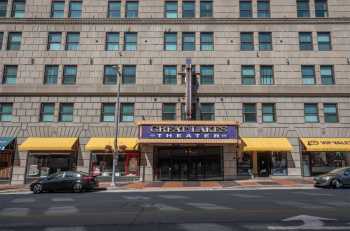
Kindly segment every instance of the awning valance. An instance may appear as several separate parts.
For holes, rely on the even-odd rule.
[[[346,152],[350,152],[350,138],[301,138],[301,142],[302,142],[306,151],[313,152],[331,151]]]
[[[0,151],[3,151],[4,150],[14,141],[15,137],[0,137]]]
[[[19,150],[22,151],[72,151],[74,148],[74,146],[78,139],[77,137],[69,137],[65,138],[61,137],[48,137],[50,138],[42,137],[29,137],[19,146]]]
[[[91,151],[110,151],[108,150],[114,151],[115,149],[115,138],[109,137],[94,137],[89,140],[89,141],[85,147],[86,150]],[[117,141],[118,141],[118,146],[120,150],[129,150],[129,151],[138,149],[137,148],[138,140],[139,139],[135,138],[120,137]]]
[[[292,146],[289,142],[287,138],[248,138],[242,137],[243,145],[243,151],[250,152],[254,151],[259,152],[291,152],[292,150]]]

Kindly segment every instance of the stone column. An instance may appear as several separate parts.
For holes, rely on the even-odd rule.
[[[224,172],[224,180],[233,180],[237,175],[237,163],[236,159],[237,151],[238,151],[235,145],[230,144],[226,144],[223,146]]]
[[[150,182],[153,181],[153,145],[141,145],[141,154],[140,173],[140,181],[146,182]]]
[[[252,155],[253,169],[253,176],[258,176],[258,162],[257,153],[255,150],[253,153],[252,151]]]

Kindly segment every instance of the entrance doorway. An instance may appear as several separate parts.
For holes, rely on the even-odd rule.
[[[258,153],[257,159],[258,163],[258,176],[261,177],[266,177],[270,176],[271,170],[271,164],[272,160],[271,153],[269,152],[265,153],[265,152],[261,153]]]
[[[181,180],[179,181],[188,180],[223,180],[222,147],[158,147],[155,152],[154,165],[155,180]]]

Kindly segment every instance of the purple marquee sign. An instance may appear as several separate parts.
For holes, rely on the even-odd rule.
[[[237,125],[142,125],[141,128],[140,138],[143,139],[238,139],[238,132]]]

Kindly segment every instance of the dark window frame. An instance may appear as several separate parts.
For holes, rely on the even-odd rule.
[[[196,2],[194,1],[183,1],[182,6],[182,18],[195,18],[196,16]],[[190,5],[192,6],[193,4],[193,9],[189,10],[185,9],[186,5],[188,6]]]
[[[64,18],[64,17],[65,1],[61,0],[55,0],[51,2],[51,8],[50,17],[53,18]],[[63,10],[56,10],[55,8],[55,4],[63,4]],[[58,17],[54,15],[56,15],[56,14],[57,12],[60,15],[62,15]]]
[[[133,103],[121,103],[120,108],[120,122],[133,122],[135,119],[135,104]],[[124,114],[124,110],[125,110],[124,106],[132,106],[132,110],[133,109],[131,113]],[[122,116],[128,116],[132,117],[132,120],[124,120],[124,117]]]
[[[112,65],[104,65],[103,83],[105,85],[112,85],[117,84],[118,78],[117,80],[118,76],[117,71],[115,67]],[[110,74],[108,73],[107,75],[107,69],[108,69],[111,68],[115,74]]]
[[[254,51],[254,33],[252,32],[241,32],[240,35],[240,51]],[[249,39],[250,40],[245,40],[247,37],[245,36],[249,36]]]
[[[242,106],[242,114],[243,122],[246,123],[257,123],[257,104],[255,103],[243,103]],[[247,110],[249,106],[253,106],[251,107],[255,110],[253,111],[249,111]],[[250,116],[254,116],[249,119],[246,119]],[[251,119],[253,120],[250,120]]]
[[[200,32],[200,50],[203,51],[214,51],[214,33],[212,32]],[[206,38],[210,39],[207,41],[205,40],[205,36],[209,36]],[[206,47],[211,47],[208,49],[204,47]]]
[[[276,107],[275,103],[262,103],[262,122],[265,123],[276,123],[277,120],[276,115]],[[272,112],[267,112],[263,110],[267,108],[265,107],[272,107]],[[272,116],[272,121],[267,121],[265,120],[265,116]]]
[[[11,17],[15,18],[24,18],[25,16],[26,0],[13,0],[11,10]],[[23,10],[19,10],[17,9],[18,5],[16,4],[23,4],[24,8]],[[16,15],[18,12],[21,13],[23,13],[23,16],[17,17],[16,16]]]
[[[177,66],[175,65],[164,65],[163,68],[163,84],[166,85],[176,85],[177,83]],[[168,75],[166,69],[169,68],[175,69],[175,75]]]
[[[195,51],[196,49],[196,33],[194,32],[182,32],[182,51]],[[191,36],[191,40],[193,37],[193,42],[185,42],[185,38],[190,38]],[[191,47],[190,49],[188,48]]]
[[[22,32],[19,32],[15,31],[17,32],[8,32],[7,46],[7,50],[18,51],[21,49],[22,43]],[[15,35],[19,35],[18,36],[20,39],[20,41],[15,41],[11,40],[13,39]]]
[[[201,109],[199,110],[200,116],[200,120],[207,120],[214,121],[215,119],[215,103],[200,103],[199,108]],[[204,106],[209,106],[211,107],[207,107],[211,109],[210,111],[205,111],[203,110]]]
[[[124,43],[123,50],[126,51],[137,51],[138,43],[137,45],[138,41],[138,33],[136,32],[125,32],[124,35]],[[128,36],[134,36],[135,39],[136,37],[136,41],[129,41],[127,40],[133,38]],[[133,49],[128,48],[130,45],[132,48]]]
[[[178,104],[174,103],[163,103],[162,106],[162,120],[176,120],[177,116],[177,110],[176,105]],[[167,106],[169,106],[173,107],[174,111],[169,112],[165,110]]]
[[[259,50],[262,51],[272,51],[273,49],[273,43],[272,32],[259,32],[258,34],[259,46]],[[265,38],[269,38],[266,41]],[[265,36],[266,34],[266,37]]]
[[[319,115],[319,108],[317,103],[304,103],[304,122],[307,123],[318,123],[320,122]],[[306,111],[308,106],[316,107],[314,109],[316,108],[316,112],[314,113],[310,113]],[[317,121],[308,121],[307,118],[309,116],[315,116],[317,117]]]
[[[332,65],[320,65],[320,73],[321,81],[322,85],[334,85],[335,83],[335,75],[334,66]],[[329,68],[331,73],[331,75],[328,75],[326,76],[322,74],[322,69],[324,68]],[[328,79],[331,79],[331,81],[328,81]],[[327,78],[327,82],[326,80]]]
[[[39,122],[49,123],[50,122],[54,122],[55,108],[55,103],[54,103],[44,102],[46,103],[41,103],[40,109]],[[53,107],[53,108],[52,112],[46,112],[45,110],[45,106],[49,106]],[[44,120],[45,116],[52,116],[52,120],[50,121]]]
[[[76,84],[77,77],[78,71],[78,66],[76,65],[64,65],[63,67],[62,84],[67,85],[72,85]],[[67,72],[69,68],[71,68],[75,69],[75,74],[69,74],[65,73]],[[69,80],[73,79],[73,81],[71,81]]]
[[[18,65],[4,65],[3,75],[2,84],[6,84],[15,85],[17,83],[18,69]],[[9,75],[8,70],[11,68],[15,68],[16,72],[16,74],[15,75]],[[13,77],[14,76],[14,78],[12,78],[16,81],[12,82],[8,82],[8,79],[12,79],[9,77]]]
[[[139,14],[139,1],[131,0],[133,1],[127,0],[125,3],[125,18],[138,18]],[[132,10],[128,7],[130,7],[130,4],[137,4],[137,8],[136,10]]]
[[[74,120],[74,103],[60,103],[59,108],[59,118],[58,122],[73,122]],[[71,112],[63,112],[63,110],[65,106],[67,106],[71,107]],[[63,116],[70,116],[72,117],[71,120],[63,120]]]
[[[312,51],[314,50],[313,41],[313,37],[312,32],[299,32],[299,50],[302,51]],[[303,41],[305,37],[308,40],[312,40],[310,41]]]
[[[106,51],[119,51],[120,49],[120,33],[118,32],[106,32],[105,50]],[[113,41],[114,39],[113,37],[111,42],[111,37],[109,36],[116,36],[117,40],[118,41]],[[110,49],[110,46],[114,47],[115,46],[119,47],[116,49]]]
[[[257,0],[257,17],[260,18],[271,18],[271,5],[270,0]],[[260,8],[263,6],[269,6],[266,8]],[[265,4],[267,5],[262,5]]]
[[[71,18],[81,18],[82,15],[83,3],[82,1],[72,0],[73,1],[69,1],[68,17]],[[80,4],[80,9],[78,10],[73,10],[72,7],[73,7],[72,5],[74,4]],[[74,15],[76,12],[80,14],[76,16],[74,16]]]
[[[13,119],[13,103],[5,102],[0,102],[0,122],[11,122]],[[4,106],[9,106],[11,108],[11,112],[8,113],[4,112]],[[5,120],[4,121],[3,116],[9,116],[12,118],[9,120]]]
[[[170,0],[169,1],[165,1],[164,4],[164,18],[172,19],[177,18],[178,18],[178,1]],[[175,4],[174,5],[176,4],[176,10],[170,9],[167,7],[171,4]],[[175,13],[176,15],[176,17],[168,17],[170,13],[170,15],[171,15]]]
[[[44,74],[44,82],[42,82],[46,85],[54,85],[58,83],[59,66],[60,65],[45,65]],[[52,75],[49,75],[49,68],[56,68],[57,70],[56,74],[55,75],[55,80],[54,82],[50,82],[52,81],[50,80]],[[49,80],[51,81],[48,81]]]
[[[65,50],[68,51],[76,51],[80,50],[80,39],[80,32],[67,32],[66,37]],[[70,39],[73,39],[69,37],[76,35],[79,35],[79,36],[77,36],[79,39],[79,40],[75,41],[71,41]]]
[[[239,12],[240,18],[252,18],[253,16],[253,7],[252,0],[240,0],[239,3]],[[243,9],[244,4],[248,4],[245,6],[249,6],[249,8],[245,9]]]
[[[324,103],[323,105],[324,113],[324,117],[325,123],[339,123],[339,117],[338,108],[338,104],[336,103]],[[330,107],[331,106],[335,108],[335,113],[326,112],[326,107]],[[334,120],[330,119],[330,117],[332,117],[336,119]]]
[[[256,85],[256,74],[255,65],[241,65],[241,84],[244,85]],[[254,71],[254,75],[245,75],[244,72],[245,69],[252,69]],[[255,81],[250,81],[253,79]],[[249,82],[245,82],[248,80],[249,80]]]
[[[303,85],[315,85],[316,83],[316,74],[315,65],[301,65],[301,72],[303,83]],[[307,69],[312,70],[312,75],[305,74],[305,72]],[[308,83],[307,81],[311,80],[312,78],[313,82]]]
[[[110,0],[112,1],[108,1],[108,13],[107,17],[110,18],[121,18],[121,1],[120,1]],[[119,4],[119,10],[113,10],[112,6],[111,5],[113,4]]]
[[[178,46],[177,45],[177,32],[164,32],[164,51],[177,51]],[[175,41],[176,42],[172,41],[169,42],[169,38],[171,38],[167,36],[174,36],[175,34]],[[174,46],[175,44],[175,48],[174,50],[170,49],[167,48],[170,46]],[[171,39],[173,39],[172,37]]]
[[[309,0],[298,0],[296,1],[297,13],[297,17],[300,18],[309,18],[310,16],[310,4]],[[305,7],[306,5],[306,9]]]
[[[101,103],[101,109],[100,122],[104,122],[108,123],[108,122],[110,123],[115,122],[116,105],[115,103]],[[106,107],[110,107],[113,108],[113,112],[109,112],[109,110],[106,110]],[[106,116],[111,117],[113,117],[113,120],[106,120],[105,118]]]
[[[201,0],[200,3],[200,17],[213,17],[213,13],[214,9],[213,11],[214,6],[213,5],[213,1],[211,0]],[[210,9],[204,8],[204,5],[205,7],[207,3],[209,7],[210,5]]]
[[[125,85],[129,85],[136,84],[137,68],[137,66],[135,65],[123,65],[122,68],[122,76],[121,80],[122,80],[121,84]],[[131,70],[133,70],[133,75],[129,75],[129,73],[127,73],[127,71],[130,67]]]

